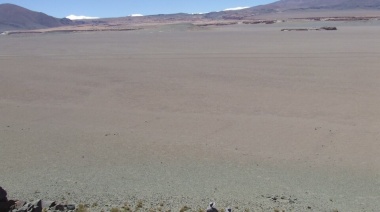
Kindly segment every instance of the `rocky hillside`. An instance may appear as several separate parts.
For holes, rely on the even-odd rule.
[[[0,4],[0,32],[10,30],[18,30],[37,29],[41,29],[46,28],[55,27],[72,24],[72,21],[66,18],[60,19],[50,16],[40,12],[35,12],[19,6],[11,4]]]
[[[293,11],[301,10],[305,11],[310,10],[341,10],[364,9],[380,9],[380,0],[281,0],[276,2],[265,5],[258,6],[236,11],[228,11],[212,13],[207,14],[206,17],[210,18],[227,19],[240,19],[249,17],[253,17],[256,15],[271,13],[275,13],[295,10]]]
[[[369,9],[367,8],[376,9],[380,9],[380,0],[282,0],[269,4],[248,9],[248,10],[267,9],[271,10],[282,11],[296,9],[359,9],[357,8],[364,9]]]

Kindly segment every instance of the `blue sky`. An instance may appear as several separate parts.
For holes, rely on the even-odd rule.
[[[127,16],[133,14],[141,14],[145,15],[158,14],[163,14],[183,12],[188,13],[201,13],[215,11],[220,11],[224,9],[229,8],[248,6],[253,6],[270,3],[277,0],[0,0],[0,3],[12,3],[36,11],[41,12],[60,18],[65,17],[71,14],[98,17],[118,17]]]

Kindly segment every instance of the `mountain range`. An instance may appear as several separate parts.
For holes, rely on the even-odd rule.
[[[380,9],[380,0],[281,0],[279,1],[266,5],[250,8],[253,9],[272,9],[281,11],[295,9],[346,9],[371,8],[371,9],[375,8]]]
[[[280,0],[273,3],[248,8],[236,11],[227,11],[210,13],[206,14],[206,17],[218,18],[231,19],[246,19],[253,18],[258,15],[275,13],[290,12],[304,11],[305,12],[310,11],[314,11],[318,10],[322,11],[330,10],[328,11],[337,10],[342,11],[362,9],[360,10],[380,10],[380,0]]]
[[[71,20],[65,18],[61,19],[56,18],[45,14],[44,13],[32,11],[22,7],[12,4],[0,4],[0,31],[15,30],[19,30],[40,29],[47,28],[56,27],[73,24]]]
[[[187,14],[156,15],[143,17],[121,17],[120,20],[129,21],[137,20],[154,22],[176,21],[190,21],[188,22],[203,20],[226,20],[237,19],[242,20],[255,19],[258,15],[297,11],[301,11],[305,12],[313,10],[329,11],[334,10],[345,11],[358,9],[365,10],[380,10],[380,0],[281,0],[269,4],[252,7],[246,9],[231,11],[212,12],[210,13],[193,15]],[[15,30],[21,30],[40,29],[87,23],[92,21],[72,21],[66,18],[61,19],[50,16],[40,12],[35,12],[19,6],[11,4],[0,4],[0,31]],[[110,20],[118,20],[114,18],[112,19],[102,19],[94,22],[105,23]]]

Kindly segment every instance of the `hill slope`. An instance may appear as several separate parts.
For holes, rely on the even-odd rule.
[[[71,21],[65,18],[64,19],[60,19],[52,17],[40,12],[35,12],[19,6],[11,4],[0,4],[0,31],[13,30],[41,29],[42,28],[56,27],[73,23]]]
[[[374,8],[379,9],[380,7],[380,0],[281,0],[276,2],[262,6],[254,7],[250,9],[260,9],[264,8],[269,9],[273,9],[281,11],[293,9],[360,9],[365,9],[369,8],[374,9]]]
[[[256,15],[296,10],[305,10],[303,11],[312,10],[341,10],[364,9],[380,9],[380,0],[281,0],[276,2],[264,5],[257,6],[241,10],[235,11],[227,11],[207,14],[206,16],[215,18],[238,19],[244,17],[251,17]]]

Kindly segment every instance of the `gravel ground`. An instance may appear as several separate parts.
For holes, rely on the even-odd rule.
[[[156,209],[178,211],[185,206],[190,207],[189,211],[204,209],[210,201],[216,201],[219,209],[230,206],[236,211],[272,211],[279,209],[290,211],[378,211],[380,199],[379,131],[380,121],[379,65],[380,44],[378,40],[379,28],[369,23],[363,25],[342,23],[335,32],[281,32],[279,29],[298,26],[294,22],[255,26],[240,25],[217,28],[189,30],[178,25],[140,31],[0,36],[0,162],[0,184],[8,193],[8,198],[29,201],[41,199],[88,205],[95,211],[123,206],[126,201],[133,209],[141,199],[143,206],[141,210]],[[300,23],[312,27],[313,23]]]

